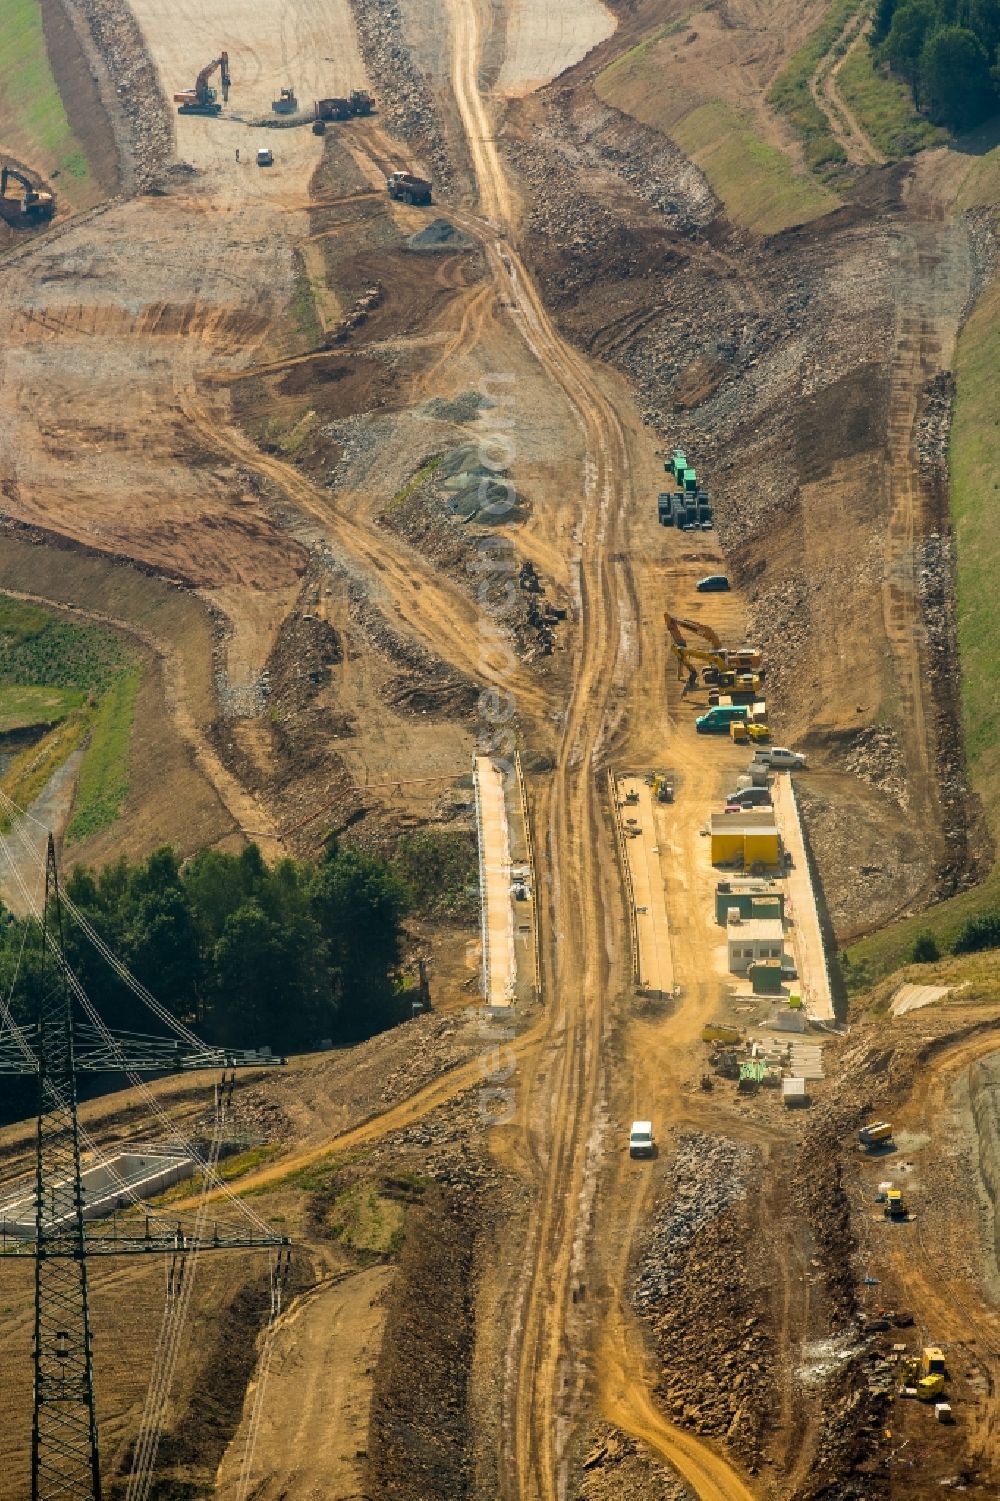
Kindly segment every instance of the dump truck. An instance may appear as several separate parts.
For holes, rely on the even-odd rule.
[[[868,1124],[859,1130],[859,1141],[862,1146],[867,1147],[884,1145],[891,1142],[893,1133],[891,1124],[883,1121],[879,1121]]]
[[[199,115],[216,116],[221,113],[222,105],[218,100],[216,90],[209,86],[208,79],[219,69],[223,101],[227,101],[231,82],[228,53],[222,50],[219,57],[204,66],[198,75],[193,89],[175,93],[173,101],[179,105],[178,114],[183,115],[195,114]]]
[[[942,1375],[936,1374],[931,1376],[926,1376],[917,1381],[916,1386],[917,1399],[924,1402],[934,1401],[944,1389],[945,1379]]]
[[[55,200],[52,194],[35,187],[23,173],[9,164],[0,169],[0,199],[3,205],[3,218],[8,222],[28,226],[45,222],[51,219],[55,212]],[[17,198],[8,200],[7,191],[9,180],[17,183],[23,191]]]
[[[423,205],[432,203],[432,186],[431,182],[401,170],[392,173],[387,177],[386,184],[389,196],[395,200],[411,204]]]
[[[350,98],[334,98],[315,100],[314,107],[316,121],[346,120],[352,117]]]
[[[272,101],[271,107],[273,112],[284,115],[294,113],[298,107],[298,103],[293,88],[289,86],[280,88],[279,98]]]

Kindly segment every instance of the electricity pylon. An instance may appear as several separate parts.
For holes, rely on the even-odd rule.
[[[4,1224],[0,1248],[3,1255],[33,1255],[35,1261],[34,1386],[31,1462],[31,1501],[101,1501],[101,1474],[95,1406],[87,1266],[90,1257],[165,1253],[181,1257],[207,1249],[272,1248],[289,1244],[286,1238],[273,1235],[213,1235],[203,1240],[186,1235],[180,1227],[151,1225],[150,1217],[115,1224],[111,1231],[88,1230],[81,1164],[76,1082],[78,1073],[127,1069],[131,1073],[273,1064],[282,1060],[246,1051],[226,1051],[133,1034],[120,1041],[99,1025],[82,1023],[76,1015],[73,977],[63,956],[62,914],[54,841],[48,836],[41,970],[34,1027],[19,1028],[17,1039],[0,1038],[0,1073],[34,1075],[37,1079],[37,1110],[34,1238],[9,1237]]]

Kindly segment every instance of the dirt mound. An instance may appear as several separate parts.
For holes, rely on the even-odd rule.
[[[409,249],[417,251],[435,251],[474,248],[474,241],[444,218],[437,218],[407,239],[406,244]]]
[[[456,1192],[437,1189],[427,1194],[421,1207],[411,1211],[398,1277],[391,1294],[385,1338],[376,1370],[367,1465],[368,1491],[373,1495],[425,1501],[429,1496],[460,1498],[470,1494],[469,1454],[471,1437],[467,1402],[474,1333],[472,1291],[475,1237],[466,1202]]]

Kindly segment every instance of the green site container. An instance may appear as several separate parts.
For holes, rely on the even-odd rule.
[[[781,961],[772,959],[757,961],[751,964],[748,972],[754,995],[777,995],[781,993]]]
[[[780,892],[764,895],[747,891],[725,892],[717,890],[715,897],[716,922],[722,926],[726,926],[728,910],[735,908],[739,911],[741,919],[748,920],[752,918],[784,918],[784,894]]]
[[[696,492],[698,487],[697,472],[691,468],[684,471],[684,477],[683,481],[685,491],[690,492]]]

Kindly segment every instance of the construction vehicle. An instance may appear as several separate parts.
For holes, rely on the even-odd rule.
[[[673,802],[674,794],[673,782],[664,774],[658,773],[653,777],[652,788],[653,794],[658,802],[668,804]]]
[[[298,103],[293,88],[289,86],[280,88],[279,98],[272,101],[271,107],[273,112],[282,115],[294,113],[298,107]]]
[[[875,1146],[883,1146],[891,1142],[893,1133],[891,1124],[879,1120],[863,1127],[859,1131],[859,1141],[862,1146],[868,1148]]]
[[[274,161],[273,153],[270,148],[265,147],[257,150],[256,155],[256,163],[258,167],[267,167],[273,165]]]
[[[947,1366],[944,1352],[940,1347],[932,1346],[927,1346],[922,1348],[920,1360],[920,1366],[921,1374],[925,1376],[939,1375],[943,1378],[947,1377]]]
[[[722,1023],[708,1023],[702,1029],[702,1040],[707,1043],[739,1044],[742,1040],[742,1033],[738,1028]]]
[[[53,194],[35,187],[27,177],[8,163],[0,171],[0,198],[3,202],[4,217],[7,222],[29,226],[50,220],[55,212],[55,200]],[[7,200],[7,189],[9,180],[16,182],[24,190],[19,199]],[[13,215],[7,214],[8,207],[13,208]]]
[[[228,53],[223,50],[218,57],[204,67],[198,75],[193,89],[176,93],[172,98],[179,105],[178,114],[216,116],[221,113],[222,105],[218,100],[217,91],[209,85],[209,79],[219,69],[223,101],[227,102],[231,82]]]
[[[702,669],[702,679],[709,684],[717,683],[720,674],[728,672],[758,672],[763,679],[763,655],[759,648],[748,646],[737,648],[724,648],[718,635],[712,628],[702,623],[678,617],[666,612],[664,617],[672,642],[672,648],[679,661],[691,671],[695,662],[704,661],[709,664]],[[709,649],[691,649],[684,634],[685,630],[701,636],[709,643]]]
[[[916,1396],[919,1401],[930,1402],[937,1398],[944,1388],[946,1379],[940,1374],[922,1377],[916,1384]]]
[[[768,726],[763,723],[734,721],[730,726],[730,736],[735,743],[742,744],[751,741],[757,742],[764,741],[770,738],[770,731]]]
[[[904,1201],[902,1191],[897,1188],[890,1188],[886,1193],[884,1211],[886,1217],[895,1221],[906,1220],[908,1216],[908,1211]]]
[[[351,119],[351,109],[350,98],[340,98],[328,98],[315,101],[314,106],[316,121],[339,121]]]
[[[432,200],[432,183],[404,171],[396,171],[387,176],[386,185],[389,196],[395,200],[411,204],[430,204]]]
[[[350,96],[350,107],[352,116],[368,116],[373,113],[375,106],[374,98],[369,92],[362,90],[352,90]]]

